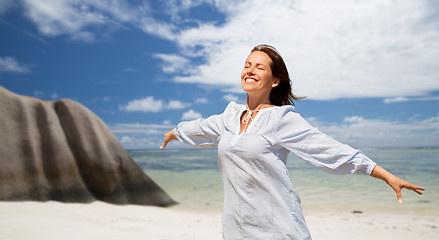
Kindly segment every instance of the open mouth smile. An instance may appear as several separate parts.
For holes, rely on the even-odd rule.
[[[252,83],[250,82],[255,82],[259,81],[253,78],[245,78],[245,80],[244,78],[245,82]]]

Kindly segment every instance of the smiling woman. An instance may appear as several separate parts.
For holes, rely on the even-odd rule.
[[[401,189],[406,188],[421,194],[423,188],[409,183],[394,176],[379,166],[360,151],[338,142],[314,128],[297,113],[291,105],[293,100],[298,98],[291,93],[291,86],[286,67],[281,57],[273,47],[266,45],[257,45],[248,57],[241,75],[242,88],[247,94],[247,106],[231,102],[223,114],[181,123],[173,130],[165,133],[165,140],[161,148],[165,147],[170,140],[178,140],[199,147],[209,147],[218,146],[218,161],[221,172],[224,192],[223,229],[224,239],[311,239],[302,211],[300,200],[290,179],[286,165],[288,153],[293,152],[305,161],[328,172],[338,174],[366,174],[383,180],[395,190],[398,200],[402,202]]]
[[[241,82],[243,90],[248,93],[247,97],[251,94],[268,96],[271,94],[266,94],[266,92],[269,92],[275,87],[279,84],[279,79],[273,76],[270,66],[272,65],[272,61],[265,53],[260,51],[252,52],[249,57],[248,57],[241,75]],[[267,98],[266,101],[270,101]]]

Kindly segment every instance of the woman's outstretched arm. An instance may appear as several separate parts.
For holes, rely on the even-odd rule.
[[[422,195],[422,190],[423,192],[424,188],[410,183],[395,176],[381,167],[377,165],[376,165],[370,176],[380,179],[386,182],[396,193],[399,202],[403,202],[402,201],[401,189],[406,188],[404,189],[412,190],[420,195]]]

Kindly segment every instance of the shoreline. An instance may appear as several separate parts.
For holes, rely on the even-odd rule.
[[[193,210],[178,206],[167,208],[133,205],[114,205],[102,202],[94,202],[86,204],[76,203],[64,203],[52,201],[46,202],[38,202],[27,201],[23,202],[0,202],[0,235],[6,239],[33,239],[37,240],[50,239],[135,239],[168,239],[189,240],[222,239],[221,226],[221,210]],[[305,217],[314,240],[383,239],[423,239],[428,240],[439,239],[439,215],[435,212],[430,213],[410,212],[396,212],[388,209],[384,212],[366,209],[352,209],[348,211],[337,209],[312,209],[304,208]],[[354,210],[363,212],[353,214]]]
[[[372,204],[367,205],[365,204],[347,204],[343,206],[339,204],[335,205],[326,205],[306,204],[301,206],[306,218],[307,213],[311,215],[322,213],[342,212],[346,213],[361,212],[357,214],[367,213],[376,214],[395,214],[406,215],[410,214],[421,215],[434,215],[439,216],[439,208],[433,208],[429,207],[421,208],[417,206],[413,207],[410,203],[396,203],[392,206],[387,205],[379,206]],[[183,211],[205,213],[209,213],[222,212],[222,204],[201,205],[182,203],[172,206],[167,208],[179,211]]]

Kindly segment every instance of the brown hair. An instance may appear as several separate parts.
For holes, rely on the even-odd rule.
[[[286,65],[284,61],[276,49],[272,46],[264,44],[261,44],[254,47],[251,52],[258,51],[264,52],[269,56],[272,61],[272,63],[270,67],[272,72],[273,77],[278,78],[280,81],[278,85],[271,90],[270,97],[270,102],[276,106],[289,105],[294,105],[294,100],[300,100],[306,97],[299,97],[293,94],[292,91],[291,82]]]

